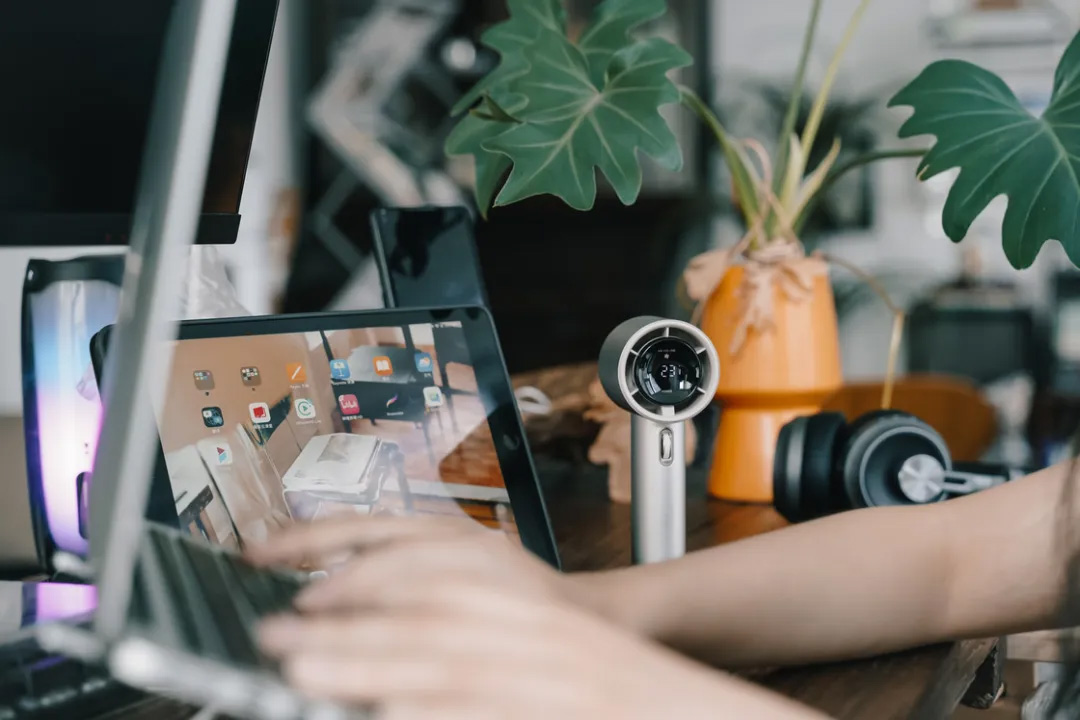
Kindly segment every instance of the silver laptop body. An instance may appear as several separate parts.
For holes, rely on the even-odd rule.
[[[61,652],[103,660],[120,682],[238,717],[257,719],[340,718],[356,716],[340,708],[309,701],[292,691],[254,647],[251,629],[269,607],[285,608],[302,581],[298,576],[254,570],[220,548],[209,547],[174,530],[143,521],[159,447],[153,405],[165,388],[171,364],[170,340],[175,339],[183,268],[196,235],[237,0],[183,0],[174,4],[141,174],[118,322],[111,346],[103,384],[106,411],[93,474],[89,520],[90,574],[98,588],[98,604],[89,636],[73,628],[43,636],[43,644]]]

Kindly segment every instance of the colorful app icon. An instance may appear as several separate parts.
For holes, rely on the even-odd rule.
[[[429,408],[436,408],[441,407],[444,403],[444,399],[440,388],[434,386],[424,387],[423,391],[425,402],[425,406]]]
[[[241,368],[241,377],[244,385],[250,387],[255,387],[261,385],[261,376],[258,368],[253,366],[251,367],[245,367]]]
[[[207,370],[195,370],[193,375],[196,388],[203,391],[209,391],[214,389],[215,385],[212,373]]]
[[[228,443],[220,443],[215,446],[216,458],[217,464],[220,466],[227,466],[233,464],[233,457],[231,448]]]
[[[316,416],[316,410],[313,402],[309,399],[300,398],[295,400],[294,407],[298,419],[305,420],[314,419]]]
[[[390,357],[384,356],[378,356],[373,359],[373,365],[376,375],[383,377],[388,376],[393,374],[393,368]]]
[[[223,414],[220,407],[208,407],[201,409],[204,425],[209,428],[221,428],[224,424]]]
[[[351,374],[347,360],[337,359],[330,361],[331,379],[340,381],[350,379]]]
[[[269,406],[265,403],[251,403],[249,406],[249,411],[252,422],[259,424],[265,424],[271,421]]]
[[[359,404],[356,395],[350,394],[339,395],[338,400],[342,415],[346,417],[355,416],[360,414]]]
[[[305,383],[307,380],[306,371],[302,363],[290,363],[286,365],[286,371],[290,384],[294,384]]]
[[[433,360],[431,354],[424,352],[417,352],[415,356],[415,363],[417,371],[421,373],[431,373],[433,370]]]

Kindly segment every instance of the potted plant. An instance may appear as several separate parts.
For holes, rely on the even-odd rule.
[[[508,0],[509,19],[486,32],[482,41],[501,55],[500,64],[462,99],[454,111],[464,115],[446,143],[449,155],[473,155],[476,167],[476,201],[482,213],[538,195],[554,195],[578,211],[592,209],[597,193],[597,169],[624,204],[635,203],[642,188],[641,153],[673,171],[683,164],[679,145],[660,110],[678,102],[697,115],[715,135],[728,169],[746,234],[736,246],[696,258],[685,275],[687,293],[698,305],[697,318],[720,352],[722,371],[718,398],[724,406],[709,488],[713,496],[744,501],[771,501],[772,459],[777,431],[794,415],[815,412],[841,382],[837,323],[825,257],[806,254],[799,234],[823,192],[849,170],[886,158],[921,156],[920,179],[957,167],[961,169],[943,213],[945,231],[955,242],[962,239],[975,218],[997,194],[1011,198],[1002,233],[1006,255],[1017,268],[1029,266],[1047,238],[1060,240],[1075,263],[1080,257],[1080,45],[1075,39],[1061,62],[1050,107],[1040,119],[1029,114],[999,78],[967,62],[935,62],[889,103],[915,108],[900,136],[937,135],[932,149],[879,150],[838,164],[839,142],[812,168],[808,162],[842,58],[871,0],[863,0],[849,22],[799,135],[794,132],[822,0],[813,0],[790,99],[773,158],[758,140],[734,140],[700,96],[670,80],[669,73],[692,63],[690,55],[664,39],[635,37],[634,30],[666,13],[666,0],[605,0],[576,38],[568,35],[565,12],[559,0]],[[899,347],[899,320],[892,345]]]

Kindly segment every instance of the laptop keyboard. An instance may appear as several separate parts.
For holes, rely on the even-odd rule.
[[[111,678],[103,667],[87,664],[44,651],[33,638],[0,646],[0,720],[71,720],[75,718],[96,717],[145,699],[143,694],[122,685]]]
[[[303,586],[301,576],[252,567],[234,554],[164,530],[151,528],[149,534],[152,548],[164,575],[177,617],[178,630],[183,640],[192,650],[236,664],[253,667],[267,667],[269,663],[258,650],[254,635],[255,626],[260,618],[290,609],[294,597]]]

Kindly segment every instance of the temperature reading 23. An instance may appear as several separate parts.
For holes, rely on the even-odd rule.
[[[639,353],[635,369],[637,383],[645,397],[657,403],[675,406],[692,401],[701,379],[702,365],[696,348],[680,338],[660,337],[646,344]]]

